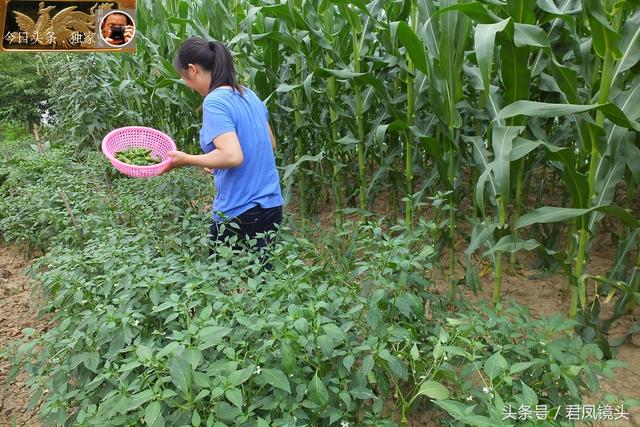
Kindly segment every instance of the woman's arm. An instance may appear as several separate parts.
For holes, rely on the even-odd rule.
[[[209,153],[200,155],[192,155],[179,151],[172,151],[167,154],[172,158],[170,169],[186,166],[196,166],[211,169],[225,169],[237,167],[242,164],[244,159],[242,150],[236,132],[227,132],[215,138],[213,142],[216,148]]]

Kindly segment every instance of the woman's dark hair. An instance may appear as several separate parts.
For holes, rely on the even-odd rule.
[[[233,59],[230,51],[225,45],[217,41],[210,41],[204,38],[194,36],[189,38],[183,42],[176,53],[173,63],[174,67],[180,74],[187,68],[188,64],[197,64],[203,67],[207,71],[212,72],[211,84],[209,90],[210,92],[220,86],[228,85],[241,94],[243,93],[242,87],[237,82]]]

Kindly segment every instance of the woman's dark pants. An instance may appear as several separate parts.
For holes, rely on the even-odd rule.
[[[240,250],[248,239],[256,239],[256,244],[251,248],[256,251],[264,250],[270,246],[273,240],[273,235],[269,231],[275,231],[277,226],[282,222],[282,206],[271,208],[262,208],[259,205],[246,211],[242,214],[224,223],[224,228],[214,220],[210,228],[210,237],[214,244],[218,242],[223,242],[234,235],[239,237],[233,247],[234,250]],[[211,256],[215,251],[211,246],[209,253]],[[268,233],[265,235],[257,238],[256,235],[262,233]],[[237,227],[229,223],[234,221]]]

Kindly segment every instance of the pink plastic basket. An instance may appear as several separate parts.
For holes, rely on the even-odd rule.
[[[159,175],[166,170],[171,162],[171,158],[166,154],[170,151],[174,151],[177,149],[173,140],[164,133],[152,128],[137,126],[132,126],[116,129],[107,134],[102,142],[102,151],[116,169],[127,176],[138,178],[145,178]],[[129,148],[146,148],[151,150],[152,156],[162,159],[162,162],[156,165],[142,166],[129,165],[115,158],[115,153]]]

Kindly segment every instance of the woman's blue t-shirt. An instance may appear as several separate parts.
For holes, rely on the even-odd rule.
[[[268,124],[268,110],[255,93],[249,89],[243,87],[244,91],[243,95],[229,88],[218,88],[209,93],[205,98],[203,106],[203,125],[200,131],[200,146],[206,154],[216,149],[212,141],[223,133],[236,132],[243,154],[243,163],[238,167],[227,169],[218,169],[213,172],[216,194],[213,203],[213,219],[218,222],[235,217],[258,205],[265,209],[283,205],[284,201],[281,192],[279,177],[275,161]]]

